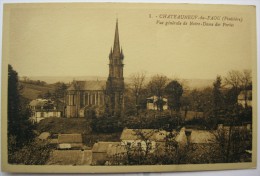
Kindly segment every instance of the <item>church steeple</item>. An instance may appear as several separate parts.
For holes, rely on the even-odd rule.
[[[114,44],[113,48],[111,48],[109,56],[109,74],[106,85],[106,93],[108,97],[107,106],[107,110],[113,115],[118,115],[122,114],[124,105],[124,81],[123,70],[124,66],[123,62],[124,56],[122,48],[120,48],[119,35],[118,25],[118,21],[117,19],[116,24],[114,40]]]
[[[113,54],[117,56],[121,55],[120,54],[120,46],[119,37],[118,24],[118,20],[117,18],[116,25],[115,34],[114,41]]]

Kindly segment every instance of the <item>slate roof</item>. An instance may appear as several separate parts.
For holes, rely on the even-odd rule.
[[[73,81],[73,82],[69,88],[67,89],[68,91],[77,90],[104,90],[106,85],[106,81]]]
[[[167,134],[167,132],[163,130],[161,131],[160,131],[156,129],[124,129],[121,135],[120,139],[123,140],[141,140],[142,137],[139,135],[143,135],[145,139],[146,138],[149,138],[149,140],[158,141],[164,141]]]
[[[120,145],[120,142],[97,142],[99,143],[95,143],[92,149],[92,152],[95,153],[106,153],[108,149],[111,144],[114,145]]]
[[[59,134],[58,137],[58,141],[59,145],[61,143],[82,143],[82,135],[80,134],[74,133],[76,134]]]

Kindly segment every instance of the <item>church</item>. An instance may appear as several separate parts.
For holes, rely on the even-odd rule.
[[[107,113],[111,115],[118,116],[122,114],[124,107],[124,82],[123,71],[124,63],[123,65],[124,56],[122,48],[120,47],[119,36],[118,23],[117,19],[116,24],[113,49],[112,47],[109,54],[109,73],[107,81],[73,81],[67,90],[65,98],[65,116],[69,118],[72,117],[86,117],[87,113],[86,113],[89,108],[96,108],[103,109]]]

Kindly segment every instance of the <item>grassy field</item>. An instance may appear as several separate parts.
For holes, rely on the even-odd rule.
[[[49,91],[52,92],[54,91],[54,86],[52,85],[47,85],[43,86],[31,84],[26,83],[22,82],[20,82],[23,87],[22,92],[21,90],[21,95],[25,98],[31,100],[38,98],[39,95],[42,94],[43,94]]]
[[[63,133],[75,133],[88,134],[91,132],[90,121],[89,121],[84,118],[47,118],[42,120],[41,120],[39,124],[37,126],[37,131],[40,132],[49,132],[54,134]]]

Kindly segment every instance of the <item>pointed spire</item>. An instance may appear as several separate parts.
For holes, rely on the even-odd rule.
[[[121,56],[122,61],[124,58],[123,50],[121,46],[121,54],[120,52]]]
[[[118,24],[118,20],[117,18],[116,24],[115,35],[114,42],[113,53],[117,55],[121,54],[120,53],[120,46],[119,37]]]
[[[109,59],[111,59],[113,52],[113,51],[112,47],[111,47],[109,55]]]

